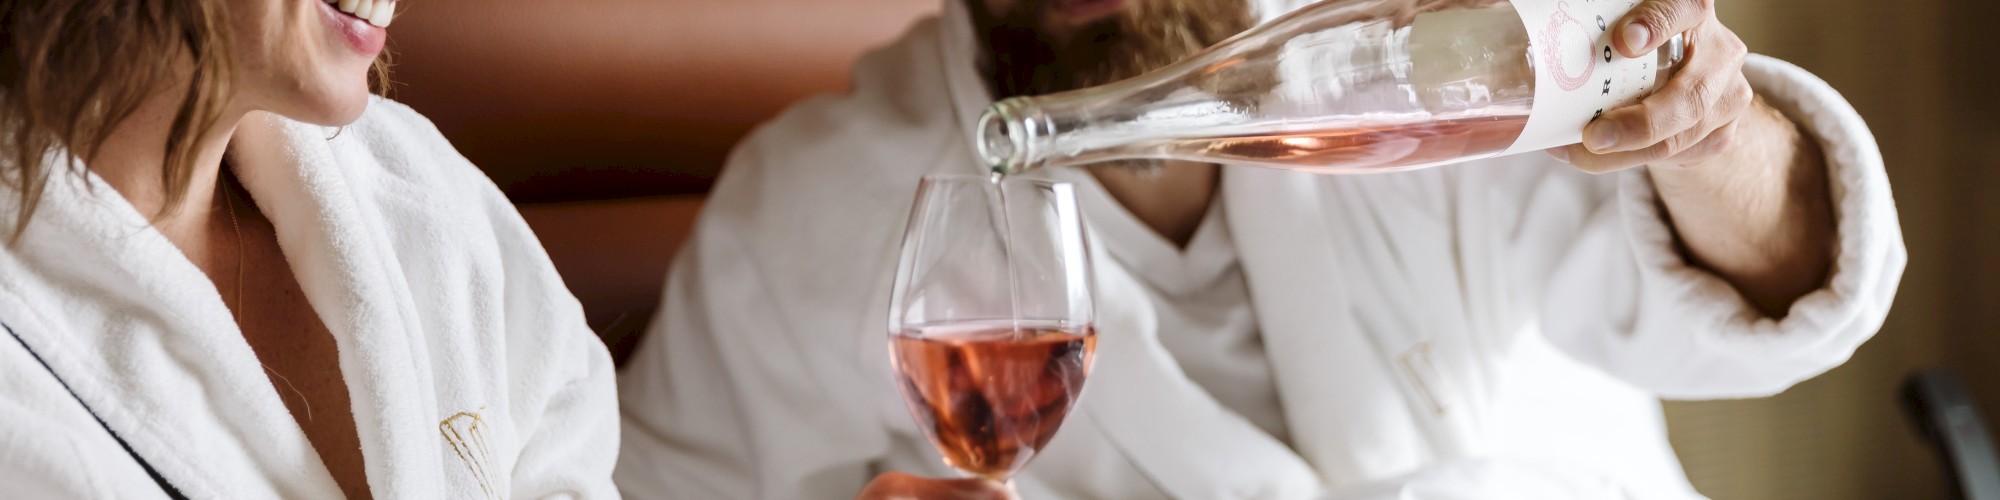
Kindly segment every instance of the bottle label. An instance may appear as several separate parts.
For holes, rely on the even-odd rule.
[[[1530,56],[1534,62],[1536,83],[1533,106],[1522,134],[1504,154],[1513,154],[1579,143],[1584,126],[1595,117],[1611,109],[1636,102],[1658,86],[1657,56],[1650,52],[1638,58],[1626,58],[1612,46],[1611,25],[1638,5],[1639,0],[1511,0],[1530,37]]]

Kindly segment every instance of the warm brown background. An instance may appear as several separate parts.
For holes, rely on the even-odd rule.
[[[842,90],[847,66],[864,48],[892,40],[913,18],[937,9],[940,0],[424,0],[410,3],[393,30],[399,59],[395,96],[425,113],[518,202],[597,325],[615,345],[629,345],[629,334],[650,313],[669,259],[732,141],[804,94]],[[2000,409],[2000,243],[2000,126],[1999,51],[1989,46],[2000,5],[1986,0],[1718,0],[1723,18],[1756,50],[1804,65],[1844,91],[1877,132],[1897,194],[1912,260],[1896,307],[1882,333],[1845,366],[1774,398],[1668,404],[1673,441],[1698,488],[1717,499],[1946,499],[1939,464],[1898,410],[1896,387],[1912,369],[1950,365],[1965,375],[1988,409]]]
[[[749,129],[806,95],[845,89],[848,65],[865,49],[893,40],[913,19],[940,6],[935,0],[418,0],[398,15],[390,44],[397,63],[391,95],[431,117],[464,155],[487,172],[522,209],[595,325],[617,351],[626,348],[656,304],[669,261],[731,145]]]
[[[2000,54],[1987,47],[2000,6],[1989,0],[1717,0],[1723,18],[1757,51],[1787,59],[1819,74],[1843,92],[1870,123],[1886,156],[1911,257],[1898,300],[1883,330],[1846,365],[1777,397],[1755,400],[1669,404],[1673,442],[1699,488],[1717,499],[1946,499],[1938,464],[1897,408],[1896,387],[1911,369],[1941,365],[1957,368],[1981,399],[1991,423],[2000,409],[2000,250],[2000,125],[2000,95],[1993,94],[2000,79]]]

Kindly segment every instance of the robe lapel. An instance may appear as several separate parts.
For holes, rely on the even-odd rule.
[[[284,135],[282,151],[245,151],[240,154],[265,156],[250,161],[283,162],[295,168],[271,169],[242,177],[242,182],[276,226],[279,241],[311,305],[335,336],[367,468],[370,487],[377,497],[422,497],[442,494],[441,485],[435,477],[441,466],[433,377],[426,357],[416,354],[427,352],[421,324],[389,239],[380,232],[381,219],[374,206],[356,195],[351,183],[370,182],[342,164],[376,161],[360,147],[336,148],[343,142],[327,139],[332,130],[272,117]]]
[[[1251,290],[1265,345],[1296,447],[1335,488],[1407,473],[1438,457],[1460,454],[1462,429],[1453,378],[1440,361],[1436,330],[1418,280],[1407,279],[1410,268],[1451,261],[1430,259],[1410,238],[1424,239],[1424,227],[1394,225],[1369,209],[1369,190],[1349,188],[1360,178],[1324,178],[1301,173],[1234,167],[1225,169],[1224,203]]]
[[[1189,499],[1234,498],[1300,498],[1318,494],[1321,484],[1309,466],[1287,447],[1236,414],[1223,407],[1185,376],[1157,338],[1156,316],[1146,301],[1130,299],[1144,297],[1137,281],[1099,248],[1092,248],[1097,283],[1098,331],[1097,358],[1080,405],[1082,414],[1151,479],[1171,497]]]
[[[1453,229],[1462,228],[1463,197],[1453,189],[1447,168],[1391,175],[1321,178],[1322,206],[1328,208],[1327,227],[1337,238],[1328,239],[1341,245],[1345,270],[1352,270],[1349,291],[1365,290],[1369,293],[1350,295],[1365,332],[1374,337],[1393,366],[1419,425],[1430,437],[1433,451],[1441,458],[1459,458],[1477,455],[1482,447],[1480,426],[1487,411],[1488,377],[1482,371],[1480,336],[1472,334],[1468,321],[1466,275],[1477,275],[1460,256],[1465,250]]]
[[[95,414],[172,485],[193,498],[337,498],[341,493],[269,381],[209,278],[101,179],[87,172],[79,182],[61,173],[49,181],[37,220],[14,257],[29,271],[1,281],[0,312],[16,333]],[[254,477],[219,476],[215,471],[258,471]]]

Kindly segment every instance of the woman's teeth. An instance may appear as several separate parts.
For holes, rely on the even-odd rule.
[[[326,3],[334,4],[337,10],[367,21],[374,26],[386,28],[390,25],[397,0],[326,0]]]

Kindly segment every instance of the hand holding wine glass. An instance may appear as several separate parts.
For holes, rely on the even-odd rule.
[[[889,344],[897,381],[911,413],[951,467],[986,480],[1003,484],[1043,450],[1076,402],[1092,363],[1095,343],[1091,273],[1083,230],[1072,185],[1039,180],[1008,179],[996,181],[980,176],[930,176],[921,182],[904,241],[891,302]]]
[[[876,477],[856,496],[856,500],[1018,500],[1018,496],[1006,485],[981,478],[949,479],[926,478],[895,472],[888,472]]]

